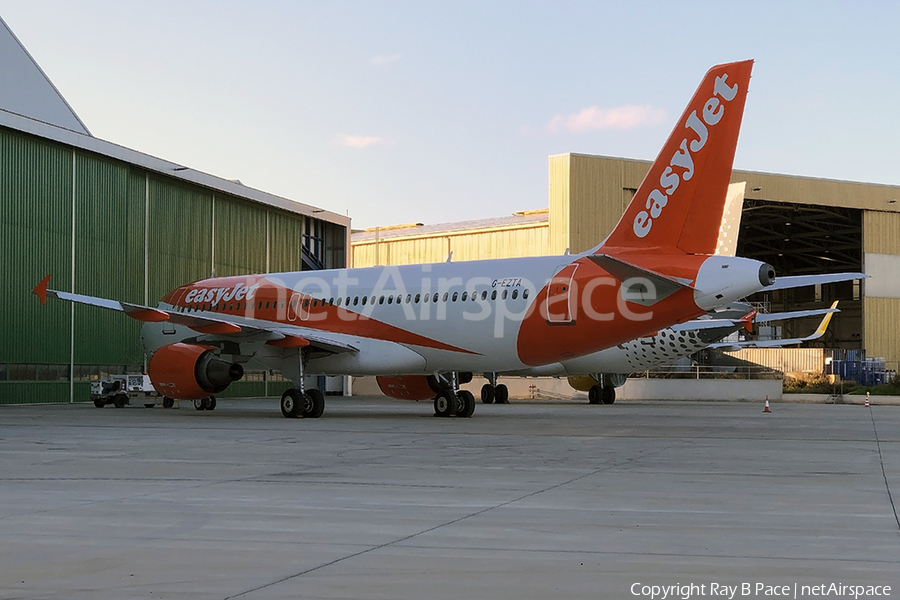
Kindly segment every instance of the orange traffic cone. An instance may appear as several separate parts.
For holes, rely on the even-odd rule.
[[[768,396],[766,396],[765,407],[763,412],[766,413],[771,413],[772,411],[770,409],[768,398]]]

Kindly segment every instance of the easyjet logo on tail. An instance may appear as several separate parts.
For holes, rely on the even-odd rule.
[[[670,196],[675,192],[681,181],[689,181],[694,174],[694,161],[691,153],[698,153],[706,144],[709,137],[709,128],[720,122],[725,112],[725,108],[719,98],[729,103],[737,96],[738,85],[728,86],[727,81],[728,75],[724,74],[715,78],[713,94],[706,102],[702,111],[702,121],[694,109],[686,120],[685,128],[692,130],[697,137],[688,141],[687,137],[681,141],[679,150],[674,153],[669,164],[662,173],[659,180],[659,187],[653,189],[648,196],[645,206],[647,210],[641,210],[635,217],[633,223],[634,234],[641,238],[646,237],[652,229],[653,221],[661,216]],[[680,174],[675,168],[681,169]]]

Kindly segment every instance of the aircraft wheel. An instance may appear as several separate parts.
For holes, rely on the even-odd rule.
[[[197,411],[201,411],[205,409],[206,399],[194,399],[193,401],[193,405],[194,407]]]
[[[215,409],[217,404],[216,399],[214,396],[210,396],[207,400],[206,409],[207,410],[211,411]]]
[[[97,399],[93,401],[95,407],[98,408],[102,408],[106,405],[104,401],[100,399]]]
[[[466,390],[462,390],[457,394],[460,400],[457,412],[457,417],[470,418],[474,412],[476,403],[473,394]]]
[[[281,412],[285,418],[297,418],[300,414],[303,404],[299,390],[292,388],[285,391],[282,396],[280,403]]]
[[[454,394],[448,390],[444,390],[434,400],[434,404],[435,416],[446,417],[453,416],[456,412],[456,408],[457,400]]]
[[[317,389],[310,389],[305,393],[303,400],[304,400],[302,414],[304,418],[319,418],[323,413],[325,406],[325,402],[322,393]]]
[[[495,391],[495,400],[497,404],[509,404],[509,395],[508,388],[505,384],[501,384],[496,386]]]
[[[494,387],[490,384],[484,384],[481,389],[481,401],[485,404],[493,404],[495,396],[495,391]]]
[[[590,405],[591,404],[600,404],[603,392],[599,385],[593,385],[589,390],[588,395]]]
[[[127,395],[119,394],[114,397],[113,401],[115,408],[122,408],[126,405],[127,401]]]
[[[162,402],[163,408],[173,408],[174,404],[174,400],[173,399],[168,397],[164,397]]]
[[[601,403],[607,405],[612,405],[615,401],[616,395],[615,388],[611,386],[607,386],[602,389],[600,399]]]

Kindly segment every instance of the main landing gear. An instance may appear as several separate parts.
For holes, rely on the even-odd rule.
[[[498,404],[509,404],[508,397],[509,394],[507,386],[503,384],[497,385],[497,373],[486,373],[485,375],[490,381],[481,388],[481,399],[484,404],[490,404],[495,402]]]
[[[451,372],[448,379],[443,375],[437,376],[439,389],[434,400],[435,416],[444,417],[454,416],[466,418],[473,416],[475,408],[475,398],[471,392],[459,389],[459,376],[458,372]]]
[[[199,411],[203,410],[207,410],[211,411],[216,408],[216,398],[213,396],[211,396],[206,398],[193,400],[193,405],[195,409]],[[164,401],[164,408],[165,406],[165,399]]]
[[[283,416],[287,418],[297,418],[301,416],[305,418],[317,418],[322,415],[325,407],[324,397],[318,389],[311,389],[304,392],[299,389],[292,388],[285,391],[281,397],[280,406]]]
[[[616,395],[615,388],[610,385],[605,385],[601,387],[600,385],[594,385],[589,389],[588,396],[590,404],[601,404],[610,405],[615,402]]]
[[[305,390],[305,359],[303,349],[300,347],[298,367],[297,387],[286,390],[281,396],[280,406],[283,416],[287,418],[318,418],[323,414],[325,406],[324,395],[317,389]]]

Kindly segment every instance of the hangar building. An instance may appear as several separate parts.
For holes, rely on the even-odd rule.
[[[5,80],[0,89],[0,288],[5,292],[0,321],[0,403],[45,402],[88,399],[90,381],[105,374],[140,370],[145,360],[139,341],[139,322],[96,307],[54,302],[42,306],[30,290],[48,273],[53,275],[50,288],[153,306],[168,290],[190,281],[221,275],[346,267],[350,218],[260,191],[93,137],[5,23],[0,20],[0,68]],[[245,379],[230,386],[226,396],[263,395],[267,376],[249,373]]]
[[[749,300],[768,303],[772,311],[819,307],[840,299],[840,311],[820,344],[828,348],[863,350],[868,357],[885,357],[888,367],[896,369],[900,356],[900,232],[900,187],[741,171],[733,171],[732,182],[746,182],[737,254],[771,263],[779,275],[843,272],[863,272],[871,276],[867,280],[759,294]],[[557,254],[582,252],[598,244],[612,230],[649,169],[651,161],[568,153],[549,157],[549,207],[545,210],[520,212],[508,217],[437,225],[415,224],[372,229],[352,233],[352,266],[386,265],[445,261],[452,250],[454,260],[464,260]],[[784,337],[808,335],[815,326],[812,322],[799,320],[785,326]]]

